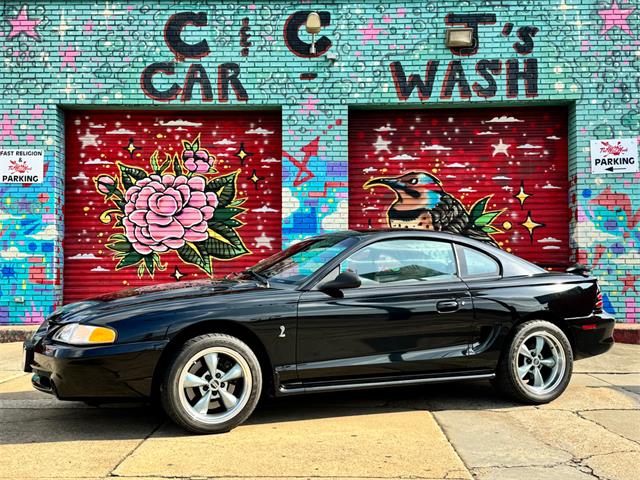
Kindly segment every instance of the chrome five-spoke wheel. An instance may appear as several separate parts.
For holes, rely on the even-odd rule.
[[[206,334],[188,340],[180,350],[175,354],[160,391],[163,406],[168,415],[177,423],[194,432],[201,433],[217,433],[226,431],[241,423],[251,414],[257,403],[261,391],[262,381],[260,365],[253,351],[243,342],[237,338],[223,334]]]
[[[225,347],[211,347],[194,355],[186,364],[182,370],[179,382],[180,399],[185,409],[195,418],[206,423],[221,423],[231,418],[246,404],[251,390],[252,376],[248,364],[237,352]]]
[[[526,337],[522,342],[518,350],[517,363],[518,379],[523,387],[538,395],[543,395],[554,390],[564,377],[566,361],[563,348],[559,341],[552,335],[546,332],[537,332]]]
[[[496,370],[496,376],[493,383],[502,393],[520,402],[539,404],[548,402],[558,397],[566,388],[570,380],[573,366],[573,351],[568,339],[564,332],[556,325],[546,320],[530,320],[514,327],[511,339],[501,358]]]

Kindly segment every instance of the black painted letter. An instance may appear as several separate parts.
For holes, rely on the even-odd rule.
[[[175,72],[175,66],[174,62],[157,62],[147,66],[142,72],[140,81],[143,92],[149,97],[155,100],[166,101],[170,101],[176,99],[181,90],[178,84],[174,83],[166,90],[162,91],[158,90],[153,84],[153,77],[158,73],[163,73],[169,75],[173,75]]]
[[[405,101],[410,97],[415,87],[418,87],[418,96],[421,101],[425,101],[429,99],[432,93],[435,76],[438,68],[439,62],[434,60],[429,60],[425,68],[425,82],[422,81],[420,75],[412,74],[409,77],[408,82],[402,66],[401,62],[397,61],[390,64],[390,68],[397,94],[399,99]]]
[[[473,83],[472,88],[477,95],[484,98],[489,98],[495,96],[497,91],[497,84],[494,75],[500,74],[502,69],[502,65],[500,60],[490,60],[482,59],[476,65],[476,71],[483,79],[487,81],[488,85],[485,87],[476,82]]]
[[[513,45],[514,50],[518,53],[522,55],[528,54],[532,52],[534,48],[534,42],[533,38],[539,30],[537,27],[531,26],[526,26],[518,29],[517,35],[523,42],[515,42]]]
[[[506,65],[507,96],[513,98],[518,96],[519,88],[519,79],[524,79],[525,87],[525,92],[527,97],[534,97],[538,95],[538,90],[537,83],[538,75],[537,60],[534,58],[526,58],[524,61],[524,67],[523,71],[519,71],[519,63],[518,59],[511,59],[507,60]]]
[[[218,96],[220,102],[227,102],[229,93],[229,84],[233,88],[237,99],[241,101],[247,101],[248,97],[247,93],[239,78],[240,68],[238,64],[234,63],[224,63],[219,66],[218,71]]]
[[[441,99],[450,99],[454,88],[457,83],[459,92],[461,98],[466,99],[471,98],[471,91],[467,80],[460,60],[452,60],[449,64],[443,80],[441,92]]]
[[[310,53],[311,44],[301,40],[299,36],[299,30],[306,22],[307,18],[311,11],[299,11],[290,15],[284,25],[284,35],[285,43],[291,52],[298,56],[308,58],[319,57],[328,51],[333,43],[325,36],[318,37],[315,42],[316,50],[315,54]],[[330,25],[330,12],[325,11],[318,12],[320,19],[321,26],[325,27]]]
[[[194,84],[197,83],[200,85],[202,102],[209,102],[213,101],[213,97],[211,84],[205,69],[201,64],[192,64],[186,76],[181,99],[183,102],[192,100],[192,92]]]
[[[185,26],[192,25],[202,27],[207,25],[207,14],[204,12],[181,12],[171,16],[166,23],[164,33],[165,41],[170,50],[174,53],[178,61],[188,58],[201,58],[211,53],[206,39],[194,44],[189,44],[183,41],[181,37],[181,33]]]

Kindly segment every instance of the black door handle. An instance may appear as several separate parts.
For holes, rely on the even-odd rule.
[[[441,301],[436,304],[437,311],[442,313],[447,312],[453,312],[458,310],[459,309],[459,305],[457,301],[455,300],[452,300],[448,301]]]

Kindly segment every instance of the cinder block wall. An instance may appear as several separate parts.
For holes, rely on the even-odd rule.
[[[1,148],[40,148],[46,151],[46,173],[43,183],[27,185],[0,184],[0,323],[38,323],[61,302],[64,183],[64,110],[72,108],[165,108],[191,109],[276,106],[282,108],[283,158],[283,238],[285,244],[321,231],[347,228],[347,174],[348,110],[350,106],[425,107],[511,106],[561,104],[569,105],[569,160],[572,251],[575,259],[590,266],[600,278],[605,294],[605,308],[623,322],[636,322],[640,314],[640,304],[636,299],[640,276],[640,176],[636,174],[594,176],[590,173],[589,140],[619,137],[637,137],[640,131],[640,8],[635,1],[537,0],[335,2],[313,3],[267,1],[245,2],[208,1],[72,2],[34,0],[27,2],[5,1],[0,8],[0,87],[3,99],[0,117]],[[178,59],[174,75],[156,74],[154,84],[162,91],[174,81],[181,86],[190,64],[201,63],[212,83],[212,98],[204,102],[196,85],[192,99],[154,100],[142,90],[141,74],[151,63],[176,61],[164,39],[165,24],[172,14],[189,11],[206,13],[207,26],[186,28],[181,37],[190,44],[206,38],[211,53],[199,59]],[[480,60],[500,60],[494,95],[484,96],[454,88],[450,99],[440,95],[447,64],[457,59],[469,83],[484,80],[476,68]],[[295,36],[285,39],[287,21],[295,23],[295,12],[319,11],[325,25],[319,37],[331,42],[326,55],[309,59]],[[443,46],[447,14],[486,16],[478,28],[478,50],[474,55],[458,56]],[[396,90],[389,65],[399,61],[406,76],[419,73],[424,81],[428,62],[439,61],[431,96],[419,96],[417,88],[405,98]],[[537,89],[526,93],[524,77],[518,80],[519,92],[509,97],[506,79],[507,61],[517,59],[521,71],[526,61],[537,61]],[[304,160],[306,146],[319,136],[319,159],[312,166],[315,177],[301,186],[293,185],[298,169],[290,159]],[[246,99],[230,88],[227,101],[221,101],[218,80],[221,65],[236,63]],[[241,46],[241,27],[249,27],[251,46]],[[301,80],[300,74],[317,73],[316,80]],[[303,43],[310,40],[303,28],[299,36]]]

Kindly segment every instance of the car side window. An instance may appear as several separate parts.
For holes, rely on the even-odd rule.
[[[456,265],[453,247],[450,243],[426,240],[406,239],[396,239],[377,242],[366,246],[354,253],[342,262],[340,266],[340,272],[351,271],[357,274],[361,279],[363,287],[391,284],[399,284],[432,281],[443,281],[456,279]]]
[[[466,266],[466,275],[471,276],[486,276],[499,275],[500,271],[500,266],[494,259],[479,251],[468,247],[460,247],[459,251],[461,251],[463,257],[463,261]]]

